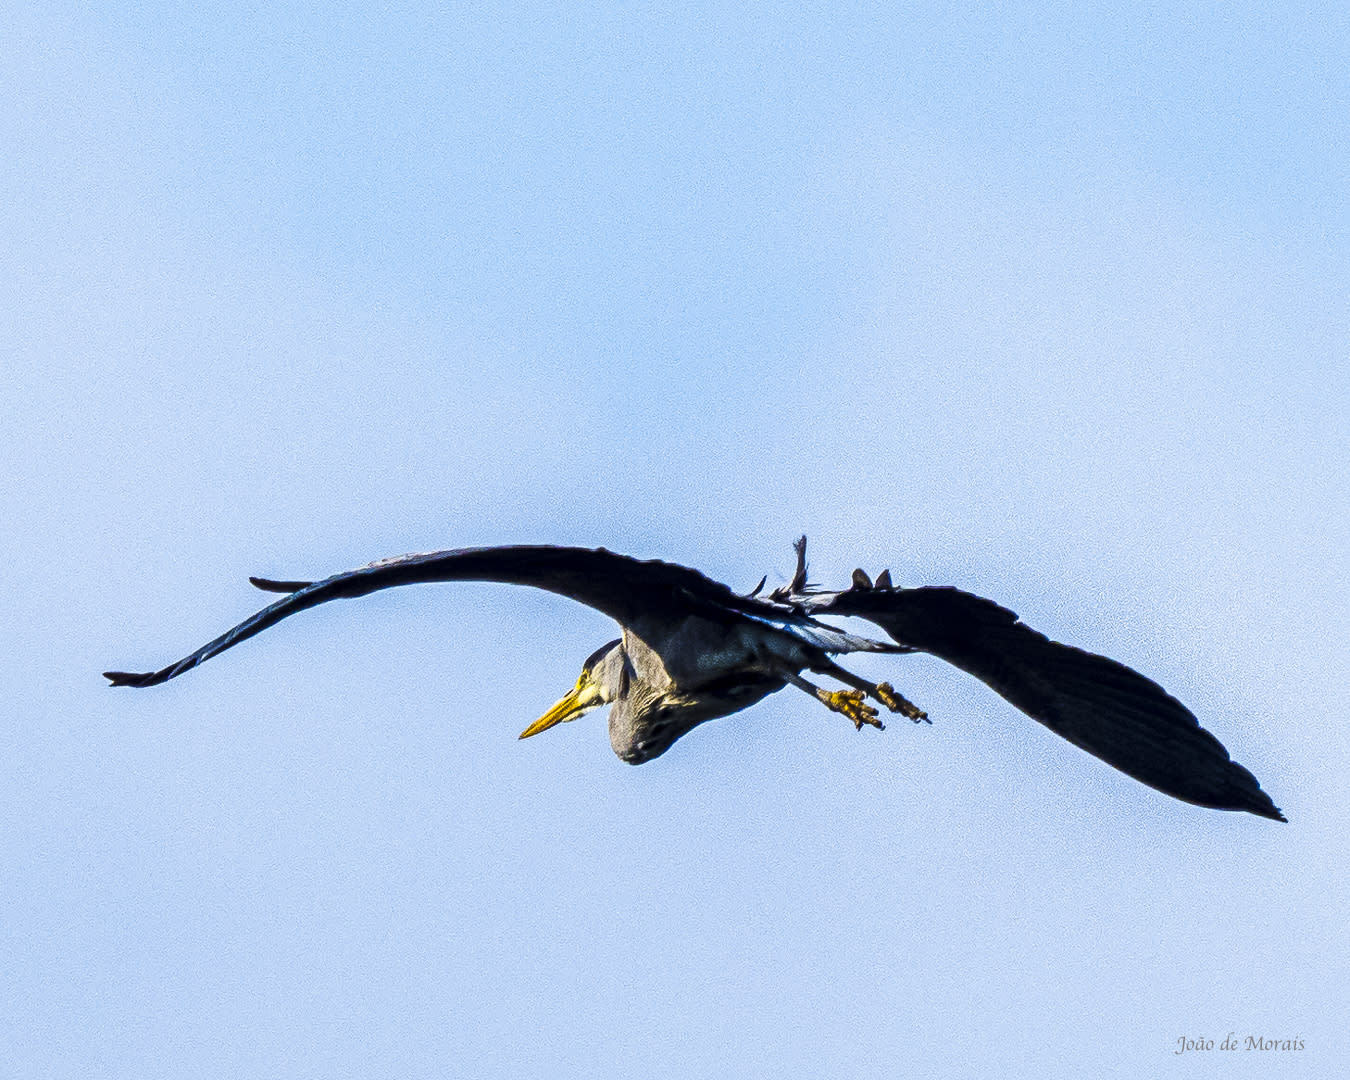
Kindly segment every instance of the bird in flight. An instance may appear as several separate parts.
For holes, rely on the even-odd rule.
[[[104,672],[113,686],[147,687],[170,680],[299,611],[334,599],[358,597],[393,586],[450,581],[487,581],[531,586],[572,598],[615,619],[622,633],[588,657],[573,688],[520,735],[524,739],[608,704],[610,744],[620,759],[637,765],[657,757],[698,724],[742,710],[790,684],[854,723],[882,729],[878,707],[922,723],[928,715],[885,682],[874,684],[844,669],[832,657],[852,653],[929,653],[978,678],[1024,713],[1108,764],[1167,795],[1202,807],[1248,812],[1279,821],[1287,820],[1254,778],[1183,705],[1150,679],[1113,660],[1050,640],[994,602],[949,586],[895,587],[887,570],[873,579],[858,569],[844,591],[825,591],[807,582],[805,536],[796,543],[797,569],[790,582],[763,595],[764,580],[750,594],[739,594],[693,569],[657,560],[640,560],[605,550],[543,545],[472,548],[399,556],[313,582],[249,578],[258,589],[286,595],[188,656],[156,672]],[[887,643],[850,633],[821,620],[822,616],[856,616],[875,624],[891,638]],[[804,677],[803,671],[832,679],[848,688],[828,690]]]

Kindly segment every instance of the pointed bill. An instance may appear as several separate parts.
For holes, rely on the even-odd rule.
[[[567,722],[575,719],[600,703],[596,698],[594,690],[588,686],[584,687],[579,683],[544,714],[521,733],[519,738],[524,739],[538,734],[562,722]]]

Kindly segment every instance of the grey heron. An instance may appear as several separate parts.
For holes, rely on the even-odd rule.
[[[790,684],[803,690],[856,725],[882,728],[877,705],[921,723],[928,715],[886,683],[872,683],[844,669],[832,657],[857,652],[931,654],[973,675],[1026,714],[1091,754],[1161,792],[1195,805],[1286,820],[1256,780],[1184,706],[1150,679],[1114,660],[1052,641],[994,602],[949,586],[895,587],[887,570],[874,580],[858,569],[847,589],[827,592],[807,583],[804,537],[796,543],[797,563],[792,581],[761,596],[764,583],[743,595],[693,569],[657,560],[640,560],[605,550],[543,545],[472,548],[399,556],[313,582],[249,578],[262,590],[287,594],[185,658],[156,672],[104,672],[113,686],[148,687],[176,677],[295,613],[334,599],[359,597],[389,587],[431,582],[480,581],[528,585],[572,598],[615,619],[622,634],[589,656],[573,688],[519,736],[525,739],[608,703],[611,747],[622,760],[637,764],[656,758],[697,725],[744,709]],[[884,643],[823,623],[820,616],[858,616],[882,628],[892,640]],[[849,688],[828,690],[805,678],[803,672],[834,679]]]

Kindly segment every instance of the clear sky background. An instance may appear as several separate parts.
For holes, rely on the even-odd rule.
[[[1346,718],[1350,708],[1350,16],[1336,4],[936,5],[303,5],[24,5],[0,30],[0,390],[5,724],[0,726],[0,1073],[20,1077],[1344,1076],[1350,1065]],[[306,613],[164,688],[111,692],[98,672],[175,660],[262,605],[245,576],[313,577],[410,550],[515,542],[581,543],[693,564],[740,590],[791,574],[793,537],[811,536],[814,580],[842,584],[854,566],[991,595],[1047,634],[1134,664],[1190,705],[1287,812],[1290,825],[1176,804],[1063,743],[969,678],[927,657],[859,662],[929,709],[934,725],[861,732],[791,689],[695,733],[640,769],[610,754],[601,713],[522,744],[515,735],[564,691],[612,623],[548,594],[478,584],[395,591]],[[1303,1041],[1299,1051],[1219,1051],[1227,1033]],[[1183,1034],[1216,1049],[1174,1056]]]

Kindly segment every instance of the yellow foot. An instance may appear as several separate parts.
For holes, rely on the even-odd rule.
[[[903,696],[897,693],[889,683],[882,682],[876,686],[876,697],[891,711],[901,713],[916,723],[921,722],[931,723],[926,712],[919,708]]]
[[[855,728],[859,731],[865,722],[884,731],[884,726],[879,719],[877,710],[866,704],[864,692],[856,690],[824,692],[822,699],[831,710],[842,713],[855,724]]]

